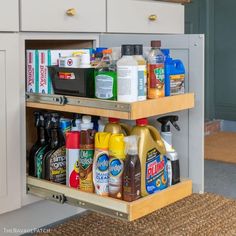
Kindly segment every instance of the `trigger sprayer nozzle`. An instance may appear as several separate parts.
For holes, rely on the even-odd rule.
[[[170,132],[170,122],[176,129],[176,130],[180,131],[180,128],[178,124],[177,125],[178,117],[179,116],[172,115],[168,115],[170,116],[165,116],[157,119],[158,122],[160,122],[162,126],[161,127],[161,131],[164,132]]]

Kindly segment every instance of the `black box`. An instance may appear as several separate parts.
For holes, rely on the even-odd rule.
[[[67,95],[93,98],[94,96],[94,68],[64,68],[57,66],[48,66],[49,75],[50,75],[52,82],[53,89],[55,94]]]

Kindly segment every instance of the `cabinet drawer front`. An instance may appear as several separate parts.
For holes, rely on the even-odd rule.
[[[150,1],[138,0],[107,0],[107,12],[108,32],[145,33],[184,33],[184,6],[180,4],[170,3],[166,3]]]
[[[0,4],[0,31],[18,31],[19,29],[19,15],[18,0],[10,0],[6,1],[1,1]]]
[[[106,29],[106,1],[104,0],[40,0],[21,0],[21,31],[46,31],[69,32],[104,32]]]

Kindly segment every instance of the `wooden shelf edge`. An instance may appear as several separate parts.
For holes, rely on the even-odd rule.
[[[173,112],[181,111],[186,109],[190,109],[194,107],[194,94],[192,93],[183,94],[174,96],[164,97],[156,99],[149,99],[144,101],[131,103],[122,103],[129,106],[129,110],[117,110],[112,108],[110,109],[99,108],[99,101],[97,101],[97,105],[92,106],[65,105],[60,105],[44,103],[28,101],[26,103],[26,107],[30,108],[41,109],[66,112],[76,113],[109,117],[116,117],[121,119],[134,120],[146,117],[156,116]],[[116,103],[113,101],[104,101],[108,103],[106,104],[109,105]],[[95,99],[87,99],[88,102],[92,101],[94,104]]]
[[[191,0],[157,0],[160,1],[165,2],[178,3],[186,4],[187,3],[191,3]]]
[[[194,93],[185,93],[187,94],[183,94],[174,96],[165,97],[156,99],[151,99],[141,102],[137,102],[132,104],[132,106],[130,118],[132,120],[138,119],[146,117],[156,116],[165,114],[184,110],[194,108]]]
[[[167,206],[184,198],[191,195],[192,193],[192,181],[190,180],[182,180],[181,182],[177,184],[159,192],[140,199],[134,202],[130,203],[129,208],[129,220],[132,221],[147,215],[157,210]]]

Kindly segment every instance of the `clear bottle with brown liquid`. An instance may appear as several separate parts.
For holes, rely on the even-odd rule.
[[[125,137],[124,142],[125,140],[126,146],[127,154],[124,166],[123,179],[123,200],[130,202],[131,202],[140,198],[141,192],[141,165],[138,153],[138,147],[137,143],[138,141],[138,137],[134,135],[132,136]]]

